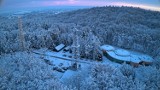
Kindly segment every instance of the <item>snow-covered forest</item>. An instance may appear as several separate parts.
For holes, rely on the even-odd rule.
[[[49,12],[47,13],[36,12],[28,13],[23,15],[19,18],[15,16],[0,16],[0,90],[21,90],[25,89],[38,90],[159,90],[160,88],[160,12],[155,11],[151,11],[138,8],[128,7],[114,7],[108,6],[106,7],[98,7],[87,9],[83,9],[55,14]],[[71,46],[75,41],[78,36],[79,54],[84,58],[89,59],[93,61],[98,55],[94,51],[100,51],[100,46],[104,44],[108,44],[129,50],[136,51],[144,53],[151,55],[154,59],[152,65],[148,66],[140,66],[136,68],[129,65],[125,63],[116,67],[109,64],[93,63],[85,70],[81,71],[77,71],[77,74],[67,80],[63,83],[56,77],[54,77],[52,67],[51,65],[46,64],[42,57],[40,58],[31,52],[36,49],[47,48],[51,50],[56,46],[62,43],[66,45]],[[24,42],[25,50],[20,47],[21,38],[20,35],[22,32],[24,35]],[[76,27],[77,31],[74,31]],[[23,32],[20,31],[22,28]]]
[[[3,55],[1,55],[0,62],[0,88],[1,90],[5,90],[9,89],[16,90],[28,89],[35,90],[159,90],[160,88],[160,61],[156,60],[154,62],[152,66],[141,66],[137,68],[135,68],[129,65],[125,64],[124,64],[119,67],[112,67],[114,66],[108,64],[106,65],[95,63],[89,66],[86,70],[76,72],[79,74],[74,75],[65,81],[65,83],[62,83],[53,75],[52,66],[49,65],[45,63],[43,59],[40,59],[36,57],[32,54],[27,52],[18,52],[16,53],[9,54]]]
[[[74,28],[74,27],[78,27],[81,33],[83,33],[88,34],[85,32],[91,30],[91,34],[97,37],[101,44],[109,44],[120,47],[137,51],[144,52],[151,55],[155,57],[160,55],[160,22],[159,24],[160,18],[160,13],[158,12],[145,10],[137,8],[123,7],[96,7],[98,8],[85,9],[64,13],[53,15],[53,13],[33,13],[25,15],[22,18],[23,29],[25,34],[26,46],[29,48],[37,48],[44,47],[51,48],[53,45],[53,43],[56,44],[60,43],[71,44],[73,40],[72,36]],[[0,52],[3,53],[13,52],[18,50],[18,47],[16,46],[18,39],[17,35],[18,33],[18,18],[15,17],[10,19],[1,16],[0,19],[1,20],[0,25],[0,37],[1,39]],[[82,43],[86,42],[84,40],[80,42]],[[88,38],[87,35],[82,35],[85,36]]]

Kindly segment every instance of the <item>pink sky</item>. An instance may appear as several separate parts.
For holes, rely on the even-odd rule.
[[[73,0],[67,0],[63,1],[59,0],[61,1],[44,1],[40,3],[39,4],[43,6],[104,6],[108,5],[123,6],[127,6],[140,7],[141,8],[153,10],[160,11],[160,7],[152,5],[144,4],[135,3],[123,2],[116,2],[102,1],[93,1],[95,0],[89,1],[85,1],[81,2],[83,1]],[[37,2],[33,3],[35,2],[32,3],[34,4]]]
[[[16,8],[27,7],[38,7],[55,6],[105,6],[109,5],[122,6],[122,5],[125,6],[129,6],[138,7],[146,9],[157,10],[155,11],[160,11],[160,0],[4,0],[3,8],[4,7]]]

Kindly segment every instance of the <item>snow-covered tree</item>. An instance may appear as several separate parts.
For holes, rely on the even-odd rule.
[[[72,90],[72,88],[69,88],[62,84],[53,76],[52,71],[52,67],[48,65],[42,60],[33,56],[32,53],[22,52],[17,52],[19,53],[8,54],[1,56],[0,59],[1,63],[0,64],[0,88],[1,90],[10,89],[16,90],[29,89],[36,90],[34,89],[43,90]]]

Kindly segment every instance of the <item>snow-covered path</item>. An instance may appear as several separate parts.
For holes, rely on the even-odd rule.
[[[66,53],[61,52],[63,51],[57,52],[52,51],[48,50],[40,49],[38,50],[34,50],[33,53],[34,53],[41,56],[45,59],[51,61],[53,61],[55,58],[59,60],[70,61],[68,62],[74,61],[75,63],[75,59],[68,57],[67,56],[72,56],[70,52],[69,54],[68,52]],[[117,67],[121,66],[121,64],[110,61],[108,58],[104,57],[103,56],[103,61],[95,61],[88,59],[81,59],[77,60],[77,62],[85,64],[94,64],[99,63],[108,65],[108,64],[112,66],[112,67],[116,67],[119,66]],[[66,56],[63,55],[65,54]]]
[[[42,55],[44,58],[45,59],[49,60],[51,58],[55,58],[63,60],[72,61],[76,61],[80,63],[84,63],[89,64],[97,63],[99,61],[87,60],[88,59],[82,60],[81,59],[77,60],[72,58],[66,57],[63,56],[64,53],[60,52],[46,51],[42,52],[44,51],[38,50],[34,50],[33,53],[40,55]]]

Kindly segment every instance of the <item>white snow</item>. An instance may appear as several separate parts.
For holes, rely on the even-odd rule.
[[[101,46],[101,49],[107,51],[111,51],[115,49],[113,46],[109,45],[105,45]]]
[[[60,80],[61,81],[63,82],[71,77],[77,73],[77,71],[69,70],[67,70],[63,75]]]
[[[117,49],[113,52],[116,52],[114,53],[120,56],[130,56],[130,52],[127,51],[122,49]]]
[[[104,56],[103,57],[103,61],[101,62],[94,61],[85,59],[86,60],[80,60],[82,59],[77,60],[78,64],[81,66],[79,70],[74,71],[70,69],[64,70],[63,67],[69,67],[71,66],[73,61],[75,61],[76,60],[68,56],[72,56],[72,54],[68,52],[66,52],[62,50],[58,52],[56,52],[49,50],[45,49],[41,49],[39,50],[35,50],[34,53],[37,53],[44,56],[44,59],[46,59],[50,61],[53,65],[53,67],[59,68],[56,70],[55,68],[53,71],[53,75],[58,78],[59,78],[61,82],[65,82],[74,76],[78,74],[78,71],[84,71],[86,75],[90,72],[89,71],[88,68],[95,63],[101,63],[106,65],[110,65],[114,68],[120,67],[121,65],[121,64],[110,61],[109,59]],[[108,45],[106,45],[100,48],[103,50],[106,50],[106,54],[107,53],[112,57],[119,60],[124,61],[136,63],[142,62],[140,61],[144,60],[149,61],[153,59],[150,56],[146,55],[136,52],[129,51],[124,49],[122,49]],[[61,70],[63,71],[57,71],[60,69]]]
[[[52,57],[48,56],[45,56],[45,60],[46,59],[52,62],[52,64],[53,64],[58,67],[59,67],[60,64],[64,64],[61,66],[65,67],[69,67],[71,65],[71,61],[64,60]]]
[[[154,61],[153,60],[153,58],[148,55],[142,55],[139,57],[141,61],[150,62]]]
[[[131,58],[131,62],[138,63],[142,62],[141,61],[138,55],[133,55],[132,53],[130,60]]]
[[[67,51],[70,49],[70,46],[68,46],[63,49]]]
[[[58,51],[65,47],[65,45],[63,44],[61,44],[57,46],[54,48]]]
[[[126,57],[118,55],[113,51],[108,51],[110,52],[107,52],[110,56],[116,59],[123,61],[130,61],[130,57],[128,56],[124,56]]]
[[[138,52],[132,51],[127,50],[116,47],[115,47],[108,45],[105,45],[101,46],[101,49],[107,51],[105,52],[109,54],[108,55],[115,59],[121,60],[122,61],[126,61],[130,62],[139,63],[143,61],[146,62],[152,62],[153,60],[153,58],[151,56],[143,54]]]
[[[61,78],[62,77],[64,73],[58,72],[59,71],[54,71],[53,73],[54,77],[59,78]]]

